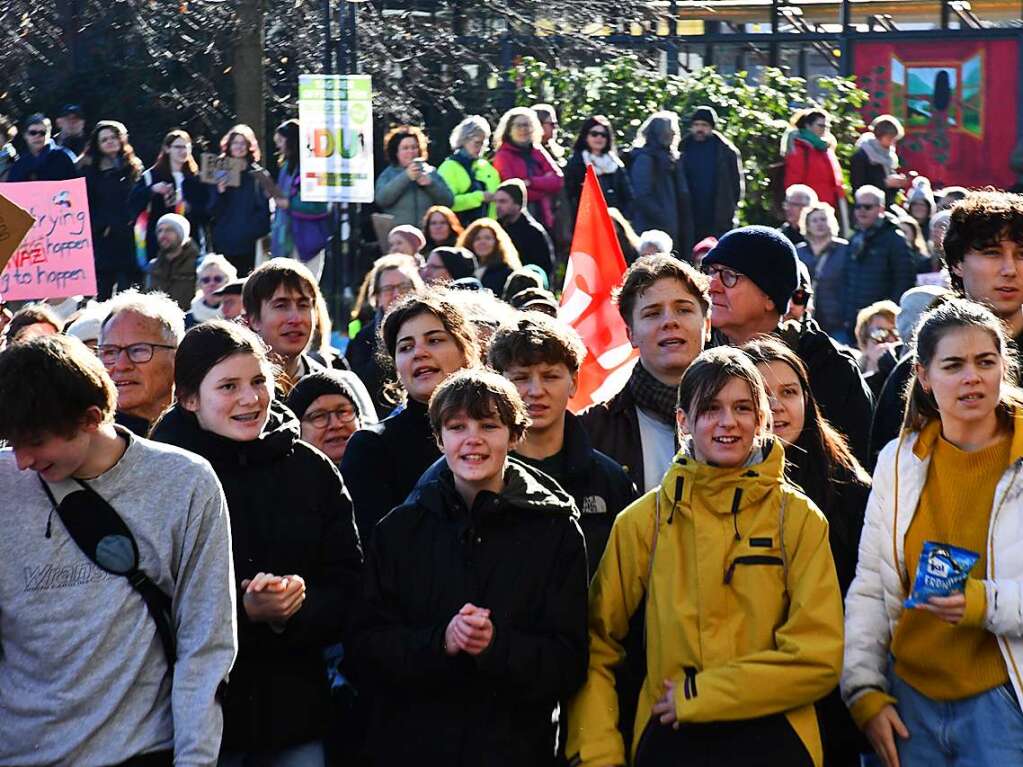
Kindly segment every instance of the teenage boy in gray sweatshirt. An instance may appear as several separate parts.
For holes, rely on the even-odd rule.
[[[141,439],[113,423],[117,395],[111,380],[94,354],[75,338],[51,335],[0,352],[0,435],[13,449],[0,450],[0,693],[0,765],[146,766],[179,765],[211,767],[217,763],[223,719],[215,693],[234,662],[237,645],[230,533],[223,492],[208,462],[187,452]],[[176,663],[170,668],[151,614],[127,578],[99,570],[69,535],[43,485],[59,488],[82,480],[121,515],[138,544],[140,569],[171,599],[171,623],[176,637]]]

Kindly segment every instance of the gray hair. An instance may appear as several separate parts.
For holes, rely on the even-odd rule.
[[[223,255],[216,253],[207,253],[199,262],[196,269],[197,275],[201,275],[209,269],[215,267],[220,269],[226,275],[228,282],[236,279],[238,275],[237,268]]]
[[[646,118],[637,131],[636,137],[633,143],[633,148],[641,148],[649,144],[653,147],[665,147],[673,157],[678,157],[678,144],[681,138],[680,120],[678,114],[672,111],[658,111]],[[670,145],[664,145],[664,139],[670,130],[673,135]]]
[[[804,184],[794,184],[787,187],[785,191],[785,200],[787,201],[797,194],[801,194],[806,196],[808,200],[808,205],[815,205],[819,200],[818,196],[815,190],[809,186]]]
[[[457,124],[452,131],[449,138],[450,148],[454,151],[464,146],[468,141],[477,136],[483,136],[485,145],[491,135],[491,129],[486,119],[479,115],[470,115]]]
[[[649,245],[656,247],[655,253],[671,254],[673,249],[673,242],[671,237],[665,231],[654,229],[643,231],[640,237],[636,249],[640,255],[644,255],[644,248]]]
[[[880,188],[872,185],[865,185],[858,188],[855,193],[855,198],[858,198],[862,196],[868,196],[873,198],[877,204],[883,207],[886,199],[885,194]]]
[[[164,337],[168,344],[176,346],[180,343],[185,333],[184,313],[175,301],[163,292],[144,293],[132,288],[118,294],[107,303],[108,313],[103,321],[103,332],[115,316],[122,313],[131,313],[159,323]]]

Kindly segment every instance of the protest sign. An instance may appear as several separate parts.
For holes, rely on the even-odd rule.
[[[34,223],[0,274],[0,293],[8,300],[30,300],[96,294],[96,280],[91,229],[85,179],[0,184],[0,194],[30,214]]]
[[[2,272],[6,264],[34,223],[32,215],[0,194],[0,272]]]
[[[301,75],[299,85],[299,104],[301,171],[300,196],[304,202],[372,202],[374,197],[372,94],[370,77],[365,75]]]
[[[241,174],[246,170],[246,160],[239,158],[225,157],[211,153],[203,153],[201,157],[200,178],[201,183],[216,185],[225,180],[227,187],[239,187],[241,183]]]

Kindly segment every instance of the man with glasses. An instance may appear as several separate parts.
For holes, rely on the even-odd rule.
[[[549,276],[553,273],[554,248],[550,237],[540,223],[527,210],[528,194],[525,185],[521,179],[509,179],[500,185],[494,195],[494,201],[498,219],[513,242],[523,264],[536,264]]]
[[[857,230],[851,240],[845,266],[842,317],[846,332],[853,338],[858,312],[865,307],[883,300],[890,300],[898,304],[901,294],[915,285],[916,271],[914,256],[894,216],[884,212],[885,193],[880,189],[869,185],[856,190],[854,212]]]
[[[143,767],[216,765],[222,735],[222,715],[217,690],[224,682],[236,656],[236,600],[227,509],[223,491],[209,463],[189,452],[139,438],[113,423],[118,394],[95,354],[75,338],[54,334],[0,352],[0,435],[12,448],[0,451],[0,495],[5,527],[0,540],[0,765],[114,765]],[[125,573],[136,566],[171,604],[171,620],[155,619]],[[110,508],[124,522],[136,547],[109,522]],[[173,662],[162,641],[166,635],[174,646]],[[86,534],[73,537],[64,521]]]
[[[807,207],[818,204],[819,200],[815,191],[809,186],[802,184],[793,184],[786,189],[785,198],[782,206],[786,220],[778,230],[796,246],[806,241],[801,229],[800,223],[803,211]]]
[[[184,315],[180,308],[165,295],[157,293],[144,294],[132,289],[118,294],[109,302],[109,312],[102,326],[97,354],[113,381],[118,395],[116,422],[140,436],[146,436],[156,419],[171,403],[173,391],[175,351],[185,332]]]
[[[704,258],[703,269],[710,278],[711,320],[715,333],[714,344],[740,346],[758,335],[775,334],[799,356],[807,367],[812,391],[826,418],[845,435],[852,449],[861,460],[866,455],[872,404],[870,392],[863,380],[852,353],[838,345],[811,319],[781,323],[793,293],[799,287],[796,252],[792,243],[777,230],[761,226],[748,226],[728,232]]]
[[[189,311],[196,292],[196,265],[199,255],[198,247],[190,237],[191,225],[187,218],[175,213],[166,213],[158,220],[156,232],[158,247],[157,256],[149,262],[150,286],[152,290],[164,293],[174,300],[183,311]]]
[[[681,161],[689,188],[691,209],[685,217],[693,221],[694,229],[693,242],[699,242],[707,237],[720,237],[735,226],[737,205],[744,193],[744,180],[741,155],[732,142],[716,129],[719,118],[712,106],[699,106],[690,114],[688,134],[683,138]],[[689,253],[680,254],[688,259]]]
[[[51,122],[44,114],[36,113],[26,118],[22,124],[21,131],[26,150],[12,166],[6,180],[10,182],[41,181],[54,181],[75,178],[78,174],[71,155],[51,139]]]
[[[345,377],[354,375],[347,371],[328,370],[311,374],[303,378],[288,395],[287,404],[300,421],[302,439],[320,450],[336,465],[340,464],[350,438],[355,431],[370,423],[375,422],[375,418],[363,418],[359,395]]]

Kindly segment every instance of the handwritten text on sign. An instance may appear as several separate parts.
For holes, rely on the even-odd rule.
[[[0,293],[8,300],[26,300],[96,294],[96,281],[91,232],[85,179],[74,179],[65,181],[10,183],[0,184],[0,193],[31,214],[35,223],[0,275]]]

